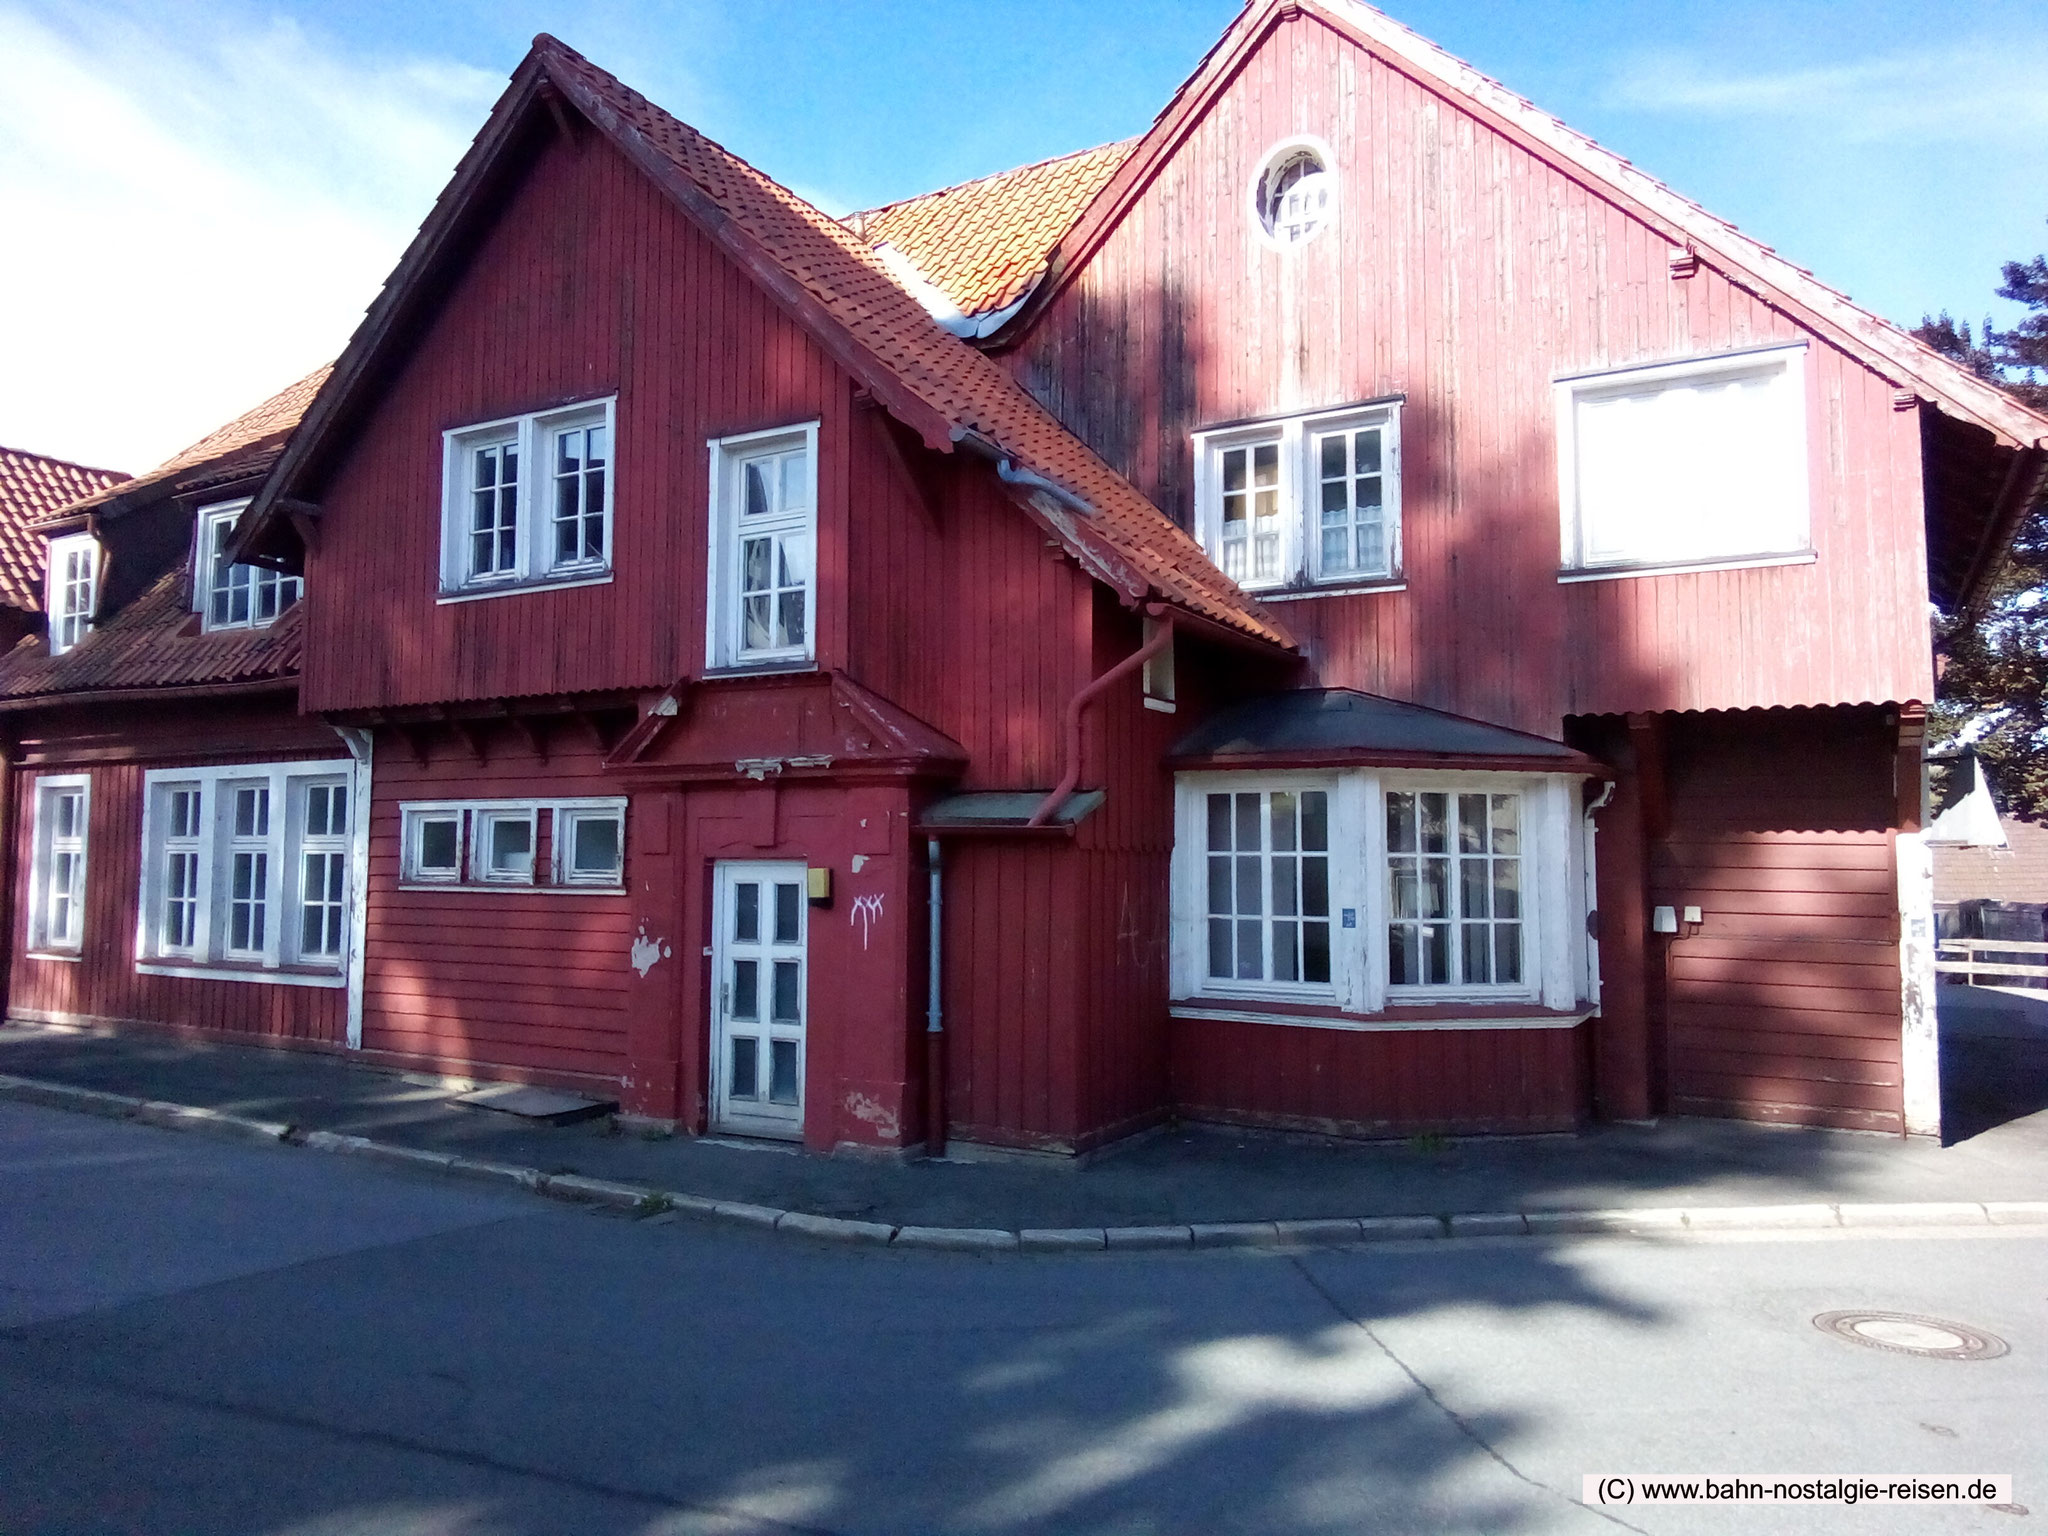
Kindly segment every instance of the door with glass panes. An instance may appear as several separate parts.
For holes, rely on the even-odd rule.
[[[795,1139],[802,1133],[806,995],[806,933],[805,866],[800,863],[749,863],[719,863],[715,879],[712,1014],[712,1117],[715,1129]]]

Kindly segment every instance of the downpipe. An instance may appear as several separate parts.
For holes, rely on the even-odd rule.
[[[1171,644],[1175,622],[1162,604],[1149,605],[1146,613],[1157,621],[1154,636],[1078,692],[1068,704],[1066,726],[1066,767],[1060,782],[1042,801],[1026,825],[1031,828],[1042,828],[1077,787],[1082,771],[1082,725],[1084,710],[1118,681],[1141,667]]]
[[[925,1062],[926,1096],[925,1115],[927,1155],[943,1156],[946,1144],[945,1045],[942,1005],[942,904],[943,892],[941,842],[935,835],[927,838],[928,883],[928,993]]]

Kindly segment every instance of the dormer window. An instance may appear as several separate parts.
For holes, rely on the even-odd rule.
[[[230,535],[247,500],[202,508],[198,516],[197,567],[195,574],[195,606],[203,616],[203,627],[209,631],[239,628],[262,628],[272,623],[302,596],[302,578],[228,560],[227,549]]]
[[[441,580],[442,601],[610,580],[612,568],[614,398],[508,419],[445,432]]]
[[[49,617],[49,648],[52,655],[63,654],[77,645],[88,632],[96,601],[99,552],[97,540],[88,532],[53,538],[49,544],[49,562],[46,583]]]

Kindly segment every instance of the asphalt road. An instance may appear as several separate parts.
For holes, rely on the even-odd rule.
[[[2022,1230],[1726,1239],[1440,1242],[1329,1252],[988,1258],[830,1247],[670,1218],[641,1222],[281,1147],[245,1145],[0,1104],[0,1532],[421,1536],[739,1532],[1454,1532],[1999,1531],[2048,1517],[2048,1237]],[[1576,1502],[1583,1472],[2010,1474],[2032,1516],[1967,1508],[1671,1507],[1594,1512]],[[1998,1334],[2012,1346],[2004,1359],[1963,1362],[1888,1355],[1822,1334],[1815,1313],[1863,1306],[1946,1316]]]

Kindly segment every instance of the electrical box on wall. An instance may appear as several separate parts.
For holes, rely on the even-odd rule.
[[[809,867],[807,871],[807,893],[809,902],[816,906],[826,906],[830,903],[832,891],[832,869],[828,867]]]
[[[1659,934],[1675,934],[1678,930],[1676,911],[1673,906],[1660,905],[1653,908],[1652,921],[1652,931]]]

